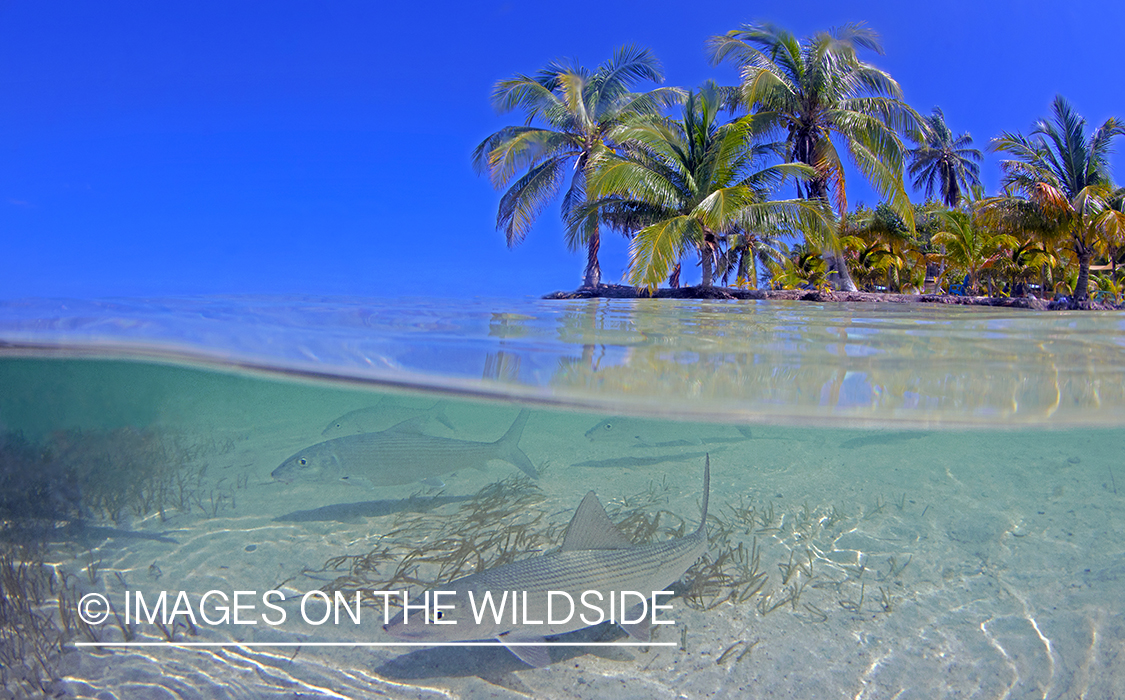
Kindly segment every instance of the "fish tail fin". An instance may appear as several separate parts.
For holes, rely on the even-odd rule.
[[[705,458],[704,485],[704,491],[702,505],[702,512],[700,525],[695,534],[700,536],[706,539],[706,522],[708,509],[709,495],[710,468],[709,461],[709,452]]]
[[[497,459],[506,461],[515,466],[533,478],[539,478],[539,473],[529,458],[518,445],[521,436],[530,414],[530,410],[522,409],[505,435],[494,443],[498,449]]]
[[[457,430],[445,412],[448,405],[448,401],[439,401],[425,412],[430,416],[452,430]]]
[[[752,439],[752,432],[750,427],[746,426],[736,426],[737,431],[746,439]]]

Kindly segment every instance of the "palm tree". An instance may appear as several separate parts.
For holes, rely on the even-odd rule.
[[[1026,294],[1023,284],[1045,265],[1050,263],[1052,257],[1047,250],[1038,246],[1034,240],[1029,239],[1012,248],[1004,258],[997,261],[997,266],[1001,272],[1008,274],[1011,296],[1022,296]]]
[[[961,211],[946,211],[939,214],[943,229],[935,234],[931,240],[935,244],[944,246],[945,252],[940,255],[955,267],[967,272],[969,291],[975,294],[979,277],[982,270],[988,269],[1005,257],[1004,251],[1018,246],[1018,241],[1008,234],[991,234],[982,226],[980,221]]]
[[[827,272],[823,257],[817,249],[806,246],[798,246],[786,256],[771,266],[772,277],[771,281],[774,288],[779,289],[813,288],[818,289],[826,285],[827,277]]]
[[[924,190],[925,197],[932,198],[936,187],[940,188],[941,201],[951,209],[957,208],[961,201],[963,191],[972,191],[974,187],[981,187],[978,163],[983,159],[979,149],[971,148],[972,138],[968,133],[963,133],[955,138],[946,123],[942,110],[935,106],[930,116],[925,118],[929,133],[911,133],[910,138],[919,146],[909,151],[910,161],[909,174],[914,178],[912,185],[915,189]]]
[[[858,280],[858,286],[865,291],[875,291],[879,280],[890,277],[890,269],[899,262],[882,241],[869,242],[858,236],[849,235],[841,237],[840,241],[846,251],[855,250],[854,254],[850,255],[853,279]]]
[[[817,175],[804,184],[803,196],[828,202],[830,195],[841,220],[847,211],[845,172],[836,141],[842,142],[852,161],[878,192],[913,229],[912,211],[902,181],[905,148],[895,129],[926,129],[919,116],[901,100],[901,87],[885,72],[857,58],[858,48],[883,53],[877,33],[858,23],[810,36],[802,42],[785,30],[768,23],[746,25],[710,40],[712,63],[730,59],[740,68],[743,102],[754,112],[749,118],[756,131],[786,134],[786,160],[815,167]],[[840,248],[832,248],[840,284],[847,290],[855,290]]]
[[[491,98],[500,113],[522,108],[527,118],[524,125],[506,127],[489,136],[473,151],[473,164],[479,173],[487,172],[496,189],[507,186],[518,173],[527,170],[505,191],[498,208],[497,229],[504,231],[509,248],[522,241],[543,209],[558,195],[569,172],[571,180],[562,202],[564,220],[572,210],[588,201],[587,182],[591,161],[599,154],[615,147],[607,138],[608,131],[631,115],[656,112],[660,107],[678,101],[681,91],[667,87],[640,94],[629,91],[638,80],[660,82],[664,79],[657,59],[646,49],[626,45],[592,72],[574,63],[555,61],[534,76],[520,75],[496,83]],[[598,218],[592,216],[580,226],[568,228],[567,243],[571,251],[586,247],[587,257],[582,286],[592,287],[600,283]],[[537,120],[546,126],[533,126]]]
[[[778,164],[755,171],[755,162],[776,150],[773,145],[754,144],[745,121],[719,124],[719,114],[729,102],[722,89],[711,82],[687,96],[682,121],[656,118],[638,119],[613,131],[613,140],[623,145],[624,155],[601,151],[590,181],[591,193],[599,197],[584,210],[575,210],[574,219],[589,217],[595,209],[631,209],[640,221],[630,248],[630,282],[655,289],[689,248],[699,252],[703,287],[712,286],[713,271],[724,238],[732,233],[804,226],[828,236],[824,208],[819,203],[802,200],[767,201],[768,193],[788,176],[811,177],[816,172],[801,164]]]
[[[719,257],[716,274],[720,276],[724,286],[728,286],[730,275],[734,273],[736,286],[740,288],[758,289],[759,271],[763,267],[768,270],[770,262],[784,256],[779,249],[781,242],[777,231],[751,232],[737,230],[727,236],[728,246]]]
[[[877,270],[885,274],[885,283],[887,291],[898,291],[900,285],[900,272],[909,264],[903,254],[914,241],[901,217],[885,203],[881,203],[873,211],[861,206],[857,211],[845,217],[842,227],[849,235],[840,238],[844,249],[853,249],[858,252],[854,259],[862,271],[861,277],[863,285],[869,287],[874,285],[873,273]]]
[[[1097,253],[1107,260],[1111,267],[1111,278],[1117,279],[1120,270],[1119,266],[1122,256],[1125,251],[1125,227],[1112,227],[1098,240]],[[1109,208],[1118,212],[1125,212],[1125,188],[1121,188],[1106,201]]]
[[[1088,299],[1089,269],[1091,258],[1101,237],[1120,238],[1125,227],[1125,213],[1114,208],[1113,203],[1123,193],[1111,184],[1108,161],[1112,138],[1125,133],[1125,124],[1111,116],[1087,138],[1086,123],[1063,97],[1057,96],[1052,105],[1053,119],[1041,119],[1035,124],[1030,137],[1006,132],[992,141],[992,149],[1010,154],[1013,159],[1001,161],[1006,195],[987,200],[986,210],[993,221],[1010,225],[1032,221],[1067,238],[1077,258],[1079,269],[1074,294],[1079,301]]]

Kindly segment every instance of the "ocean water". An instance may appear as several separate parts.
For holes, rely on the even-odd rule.
[[[1125,696],[1125,431],[1125,318],[1118,313],[1044,313],[900,305],[595,300],[571,302],[206,298],[145,300],[8,302],[0,306],[0,697],[183,698],[549,697],[1104,698]],[[501,646],[402,644],[383,630],[384,602],[374,591],[422,592],[478,570],[555,551],[586,492],[593,491],[626,537],[640,546],[689,534],[699,525],[706,461],[710,466],[707,555],[679,578],[648,644],[607,623],[548,638],[550,664],[534,668]],[[286,471],[280,467],[319,443],[360,438],[381,449],[352,459],[340,451],[322,472]],[[513,445],[532,466],[521,471]]]

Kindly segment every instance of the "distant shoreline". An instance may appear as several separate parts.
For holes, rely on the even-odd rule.
[[[645,298],[668,299],[720,299],[871,303],[922,303],[1048,310],[1116,310],[1122,307],[1108,303],[1091,301],[1079,302],[1071,299],[1051,300],[1028,297],[1001,297],[924,294],[912,295],[906,294],[805,290],[752,290],[724,287],[683,287],[674,289],[662,288],[656,290],[650,295],[647,290],[631,286],[602,284],[595,287],[582,287],[572,291],[557,291],[546,295],[542,298],[555,300],[601,298],[640,299]]]

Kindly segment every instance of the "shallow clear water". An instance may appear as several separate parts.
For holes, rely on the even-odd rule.
[[[205,299],[102,303],[33,301],[0,305],[0,495],[6,600],[31,602],[4,608],[4,682],[18,697],[40,686],[78,697],[664,697],[1111,697],[1125,693],[1123,500],[1123,317],[1118,314],[1053,314],[932,307],[700,302],[367,302],[355,300]],[[508,559],[540,555],[558,546],[580,500],[592,489],[633,542],[667,540],[692,531],[699,523],[705,454],[711,460],[708,557],[683,575],[651,645],[641,646],[608,623],[563,635],[550,650],[552,664],[534,669],[502,647],[358,646],[399,642],[384,632],[372,590],[423,589]],[[365,434],[396,437],[434,457],[406,473],[393,462],[369,457],[340,471],[281,479],[272,476],[288,458],[323,441]],[[315,625],[300,620],[300,597],[315,590],[363,592],[363,618]],[[122,619],[127,592],[153,602],[163,591],[193,610],[161,625]],[[540,475],[532,480],[509,461],[473,456],[481,444],[501,440],[525,407],[531,411],[516,444]],[[90,593],[105,596],[117,612],[98,624],[80,625],[74,602]],[[241,592],[245,624],[206,622],[219,616],[209,591]],[[286,622],[261,600],[267,590],[282,591]],[[134,646],[169,640],[203,646]]]

